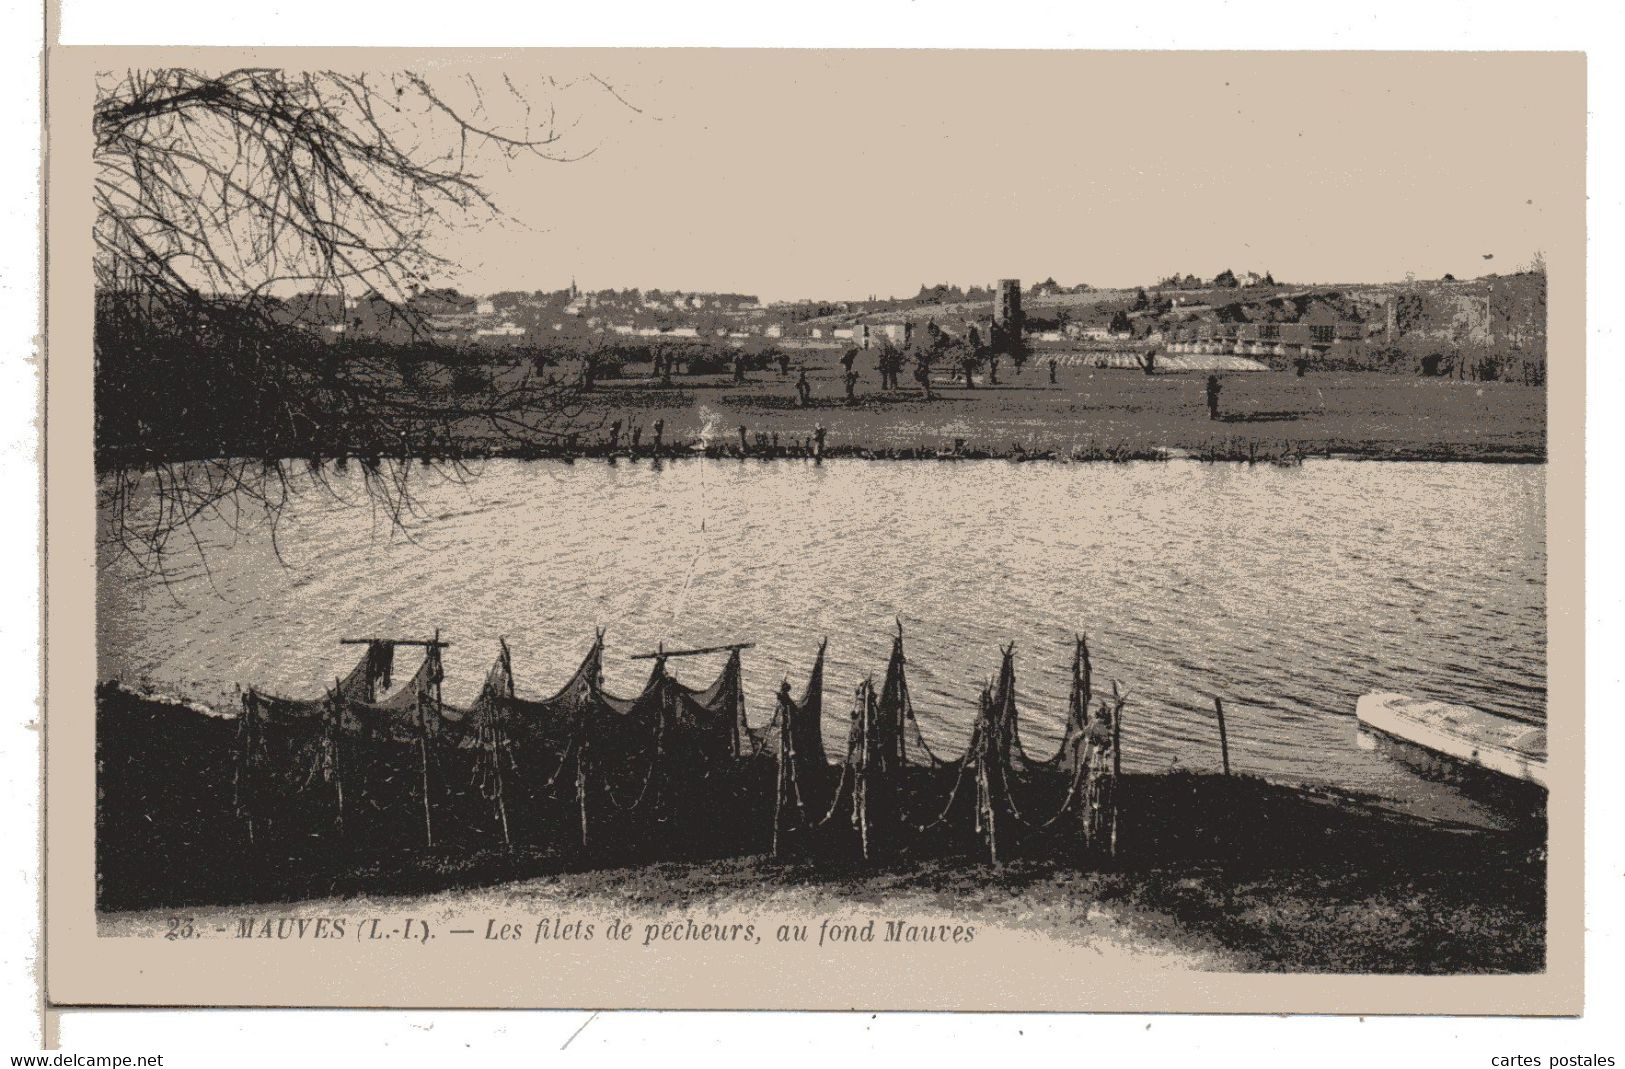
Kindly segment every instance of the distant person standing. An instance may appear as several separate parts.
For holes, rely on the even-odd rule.
[[[1308,358],[1301,354],[1296,357],[1294,362],[1296,377],[1301,378],[1305,376],[1308,363]]]
[[[855,386],[859,379],[859,373],[849,368],[844,374],[845,392],[846,399],[849,403],[855,401]]]
[[[1157,355],[1155,350],[1148,350],[1145,354],[1142,361],[1142,366],[1146,375],[1151,375],[1155,374],[1156,358]]]
[[[737,384],[742,384],[745,380],[745,356],[742,350],[735,352],[733,360],[733,382]]]
[[[922,353],[915,360],[913,375],[926,400],[931,400],[930,378],[929,367],[925,357]]]
[[[795,385],[798,407],[807,407],[810,403],[810,384],[807,378],[804,366],[799,372]]]
[[[787,378],[790,366],[790,358],[787,351],[781,350],[778,356],[778,365],[781,378]]]
[[[997,354],[989,357],[989,376],[988,381],[989,385],[998,385],[998,380],[997,376],[998,372],[999,359]]]
[[[881,374],[883,390],[895,390],[900,388],[900,372],[904,358],[902,352],[895,348],[888,340],[883,343],[877,360],[877,364]]]
[[[1219,420],[1219,399],[1222,388],[1217,375],[1210,375],[1207,380],[1206,387],[1206,401],[1210,420]]]
[[[1050,384],[1057,384],[1057,361],[1053,356],[1047,361],[1048,371],[1048,379]]]

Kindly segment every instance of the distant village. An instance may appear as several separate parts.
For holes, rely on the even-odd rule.
[[[994,349],[1117,351],[1327,359],[1386,345],[1470,349],[1545,363],[1545,274],[1539,271],[1472,279],[1337,286],[1281,284],[1268,273],[1226,271],[1210,279],[1171,275],[1146,288],[1109,290],[1059,284],[1052,278],[1027,286],[1009,278],[990,286],[923,285],[914,297],[825,302],[807,300],[764,304],[752,294],[649,290],[603,290],[507,291],[480,297],[448,289],[425,289],[396,302],[374,292],[359,298],[301,295],[282,302],[287,320],[333,340],[430,341],[455,347],[547,347],[580,342],[648,341],[784,349],[905,347],[926,324],[951,337],[973,339]]]

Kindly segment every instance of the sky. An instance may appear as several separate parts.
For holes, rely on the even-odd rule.
[[[1109,286],[1143,285],[1171,273],[1272,272],[1279,281],[1350,282],[1516,271],[1550,243],[1562,204],[1582,195],[1576,167],[1552,165],[1583,142],[1583,67],[1571,57],[1504,54],[987,52],[626,50],[496,54],[432,70],[440,84],[510,79],[534,106],[552,105],[568,161],[489,162],[484,181],[508,219],[459,236],[444,251],[464,267],[450,282],[469,292],[565,287],[750,292],[766,300],[911,295],[923,283],[984,284],[1001,277]]]

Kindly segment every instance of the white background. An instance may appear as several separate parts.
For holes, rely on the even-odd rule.
[[[61,1049],[78,1054],[166,1054],[165,1065],[281,1065],[292,1055],[314,1065],[387,1058],[404,1066],[448,1063],[532,1064],[569,1044],[567,1056],[694,1055],[774,1063],[887,1053],[890,1058],[1000,1050],[1009,1058],[1060,1057],[1069,1065],[1489,1066],[1496,1055],[1606,1054],[1625,1067],[1622,903],[1625,835],[1621,835],[1620,600],[1616,487],[1605,465],[1621,455],[1622,364],[1618,358],[1622,181],[1619,120],[1625,53],[1606,5],[1556,0],[1518,4],[1380,0],[1355,4],[1174,2],[1101,8],[1042,2],[948,3],[846,0],[805,3],[578,3],[567,13],[544,3],[274,0],[253,7],[220,0],[171,0],[162,7],[125,0],[64,0],[62,39],[65,44],[636,45],[1277,49],[1456,49],[1585,50],[1590,54],[1588,491],[1588,871],[1587,1014],[1578,1020],[872,1015],[308,1012],[78,1012],[62,1018]],[[0,516],[0,686],[8,701],[0,710],[0,896],[0,1058],[38,1050],[37,938],[38,642],[39,637],[37,415],[40,9],[6,0],[0,97],[12,146],[0,171],[0,328]]]

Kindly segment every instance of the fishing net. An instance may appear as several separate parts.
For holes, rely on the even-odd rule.
[[[774,718],[757,741],[757,755],[772,755],[776,770],[773,852],[779,854],[782,837],[788,832],[809,827],[815,822],[807,800],[820,796],[829,767],[822,736],[823,673],[827,643],[821,644],[801,700],[793,699],[788,679],[781,687]]]
[[[393,645],[381,641],[368,644],[355,667],[320,699],[291,699],[250,688],[241,696],[244,717],[256,718],[267,724],[299,720],[319,721],[326,715],[334,699],[372,701],[380,687],[386,689],[390,686],[393,663]]]
[[[370,700],[379,686],[388,687],[393,661],[391,646],[370,642],[353,669],[320,699],[289,699],[252,688],[242,694],[233,755],[233,810],[247,822],[251,839],[257,825],[269,817],[277,796],[292,788],[301,788],[315,781],[331,784],[336,776],[338,758],[331,740],[335,703],[341,700]]]
[[[1109,836],[1120,698],[1091,718],[1091,673],[1087,645],[1077,639],[1064,733],[1054,754],[1035,758],[1023,742],[1012,646],[1003,650],[999,671],[980,696],[971,737],[962,756],[946,761],[928,746],[911,701],[902,633],[898,630],[880,687],[867,680],[856,690],[842,755],[832,765],[822,735],[826,644],[822,644],[799,699],[785,683],[771,724],[756,733],[746,723],[740,650],[735,648],[709,685],[690,688],[669,673],[667,653],[658,654],[644,687],[632,698],[609,694],[602,683],[602,631],[565,685],[547,698],[517,697],[510,651],[504,641],[473,703],[461,710],[441,701],[441,646],[431,643],[412,677],[392,692],[393,644],[375,641],[322,700],[293,700],[248,690],[237,729],[234,805],[251,822],[272,809],[274,799],[324,784],[326,821],[343,828],[348,806],[361,807],[377,827],[415,813],[424,841],[437,842],[437,826],[484,837],[494,825],[511,845],[514,826],[535,837],[564,817],[577,826],[580,842],[614,843],[651,836],[664,843],[748,818],[741,807],[778,779],[773,832],[809,833],[850,827],[866,857],[898,847],[906,830],[961,836],[971,830],[993,860],[1020,836],[1049,828],[1070,812],[1082,818],[1087,840]]]
[[[340,713],[339,728],[345,735],[357,735],[372,741],[416,742],[425,737],[436,738],[446,729],[440,697],[440,685],[444,676],[438,647],[430,645],[418,670],[409,681],[384,699],[371,701],[339,694],[334,697]],[[458,713],[453,723],[459,723],[465,718]]]
[[[561,753],[577,726],[595,705],[595,696],[599,690],[603,647],[601,633],[570,679],[553,695],[539,700],[518,698],[515,693],[510,652],[504,641],[478,696],[465,717],[467,735],[479,745],[489,749],[516,743]]]
[[[774,721],[760,732],[752,730],[750,734],[755,752],[776,758],[786,750],[793,753],[798,766],[809,769],[825,768],[828,763],[822,732],[823,680],[827,639],[820,647],[800,701],[792,698],[787,680],[779,693]]]
[[[895,759],[899,767],[911,765],[940,766],[950,763],[938,757],[927,744],[916,717],[906,678],[902,631],[899,625],[888,662],[883,684],[877,700],[876,746]]]
[[[1037,769],[1072,770],[1080,756],[1080,744],[1085,727],[1091,687],[1091,670],[1086,642],[1081,637],[1076,640],[1073,664],[1073,678],[1063,736],[1055,752],[1046,758],[1036,758],[1030,755],[1022,740],[1013,663],[1013,646],[1004,651],[1000,672],[990,697],[994,709],[992,721],[997,730],[997,757],[1002,767],[1021,772]]]
[[[505,843],[512,842],[509,811],[510,800],[524,802],[552,791],[570,754],[572,740],[593,703],[601,671],[602,631],[569,681],[550,697],[536,701],[516,697],[510,650],[504,641],[475,701],[463,715],[458,746],[473,750],[471,782],[496,817]]]
[[[981,693],[971,737],[963,756],[953,764],[954,774],[946,800],[931,821],[918,825],[920,833],[957,822],[954,815],[969,807],[969,818],[956,825],[971,831],[987,859],[996,863],[1018,839],[1046,831],[1071,812],[1084,820],[1086,839],[1113,811],[1110,782],[1115,776],[1115,723],[1124,702],[1103,709],[1092,723],[1089,717],[1091,671],[1087,646],[1081,635],[1075,642],[1072,683],[1063,737],[1053,756],[1033,759],[1022,744],[1014,667],[1014,645],[1004,649],[997,679]]]
[[[669,692],[674,720],[670,727],[669,741],[678,748],[690,751],[693,756],[706,762],[717,762],[750,755],[754,750],[745,714],[740,650],[734,648],[716,680],[706,688],[697,690],[685,686],[668,674],[664,676],[664,683]],[[664,666],[663,658],[656,663]]]

